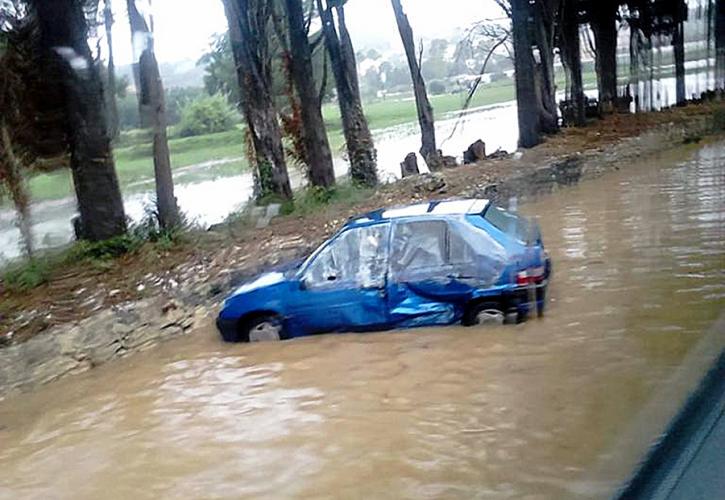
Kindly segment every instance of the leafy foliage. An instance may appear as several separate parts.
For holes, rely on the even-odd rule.
[[[181,108],[181,121],[179,125],[179,136],[185,137],[208,134],[226,131],[232,129],[239,117],[221,94],[210,96],[200,97],[188,103]]]

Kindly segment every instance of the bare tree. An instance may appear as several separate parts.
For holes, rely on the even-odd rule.
[[[512,22],[512,30],[514,45],[515,80],[518,116],[519,138],[519,147],[530,148],[539,143],[541,130],[538,110],[539,106],[536,89],[535,76],[535,63],[531,49],[532,43],[529,33],[530,4],[528,0],[511,0],[510,7]]]
[[[156,192],[157,213],[160,226],[166,229],[178,226],[181,221],[179,210],[174,193],[173,180],[168,142],[164,89],[154,51],[154,43],[151,23],[138,11],[135,0],[127,0],[127,6],[132,39],[138,62],[138,84],[137,93],[141,118],[143,126],[150,126],[153,134],[153,156]]]
[[[268,21],[271,17],[273,6],[271,0],[223,0],[230,31],[230,37],[240,91],[241,107],[246,120],[254,153],[253,157],[257,165],[256,172],[261,194],[275,193],[285,199],[292,199],[292,194],[282,140],[282,136],[273,99],[271,59],[268,44]]]
[[[315,82],[312,61],[312,50],[308,38],[309,25],[304,16],[301,0],[284,0],[290,44],[290,70],[300,103],[302,120],[304,125],[304,136],[311,183],[316,186],[329,187],[335,184],[335,177],[332,158],[327,134],[321,111],[321,102]]]
[[[436,139],[433,109],[428,98],[425,83],[416,54],[413,32],[400,0],[391,0],[397,24],[406,55],[411,75],[416,103],[418,118],[421,130],[422,142],[420,152],[431,171],[439,168],[440,162]]]
[[[335,77],[337,91],[348,155],[351,167],[351,176],[354,181],[369,186],[377,185],[377,156],[366,118],[363,111],[358,82],[357,69],[353,47],[345,22],[344,6],[341,2],[317,0],[318,10],[321,16],[323,33],[327,50]],[[338,23],[336,28],[332,9],[335,5]]]

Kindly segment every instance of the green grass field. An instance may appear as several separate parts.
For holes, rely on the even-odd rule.
[[[243,129],[239,126],[233,130],[221,133],[185,138],[171,138],[169,142],[172,164],[174,171],[205,162],[232,159],[232,161],[199,171],[185,172],[183,179],[187,182],[237,174],[247,169],[243,149]],[[148,190],[153,180],[152,146],[139,131],[133,131],[122,139],[114,151],[118,177],[124,194]],[[364,107],[371,129],[375,130],[415,121],[417,117],[415,103],[412,98],[406,99],[396,98],[366,103]],[[70,172],[66,170],[35,176],[30,181],[31,197],[36,201],[64,198],[72,195],[73,189]],[[507,81],[481,87],[472,101],[471,108],[512,100],[515,96],[511,81]],[[338,106],[334,103],[328,103],[323,108],[323,114],[328,130],[331,147],[334,152],[342,151],[344,144]],[[465,99],[465,94],[431,96],[431,102],[437,116],[462,109]]]

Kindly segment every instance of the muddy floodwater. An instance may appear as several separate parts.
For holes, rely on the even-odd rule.
[[[223,345],[211,326],[190,336],[0,403],[0,498],[608,498],[676,409],[725,339],[712,327],[725,305],[725,142],[670,153],[521,206],[520,210],[538,217],[555,267],[547,316],[516,327],[424,329],[382,334],[322,336],[278,344]]]

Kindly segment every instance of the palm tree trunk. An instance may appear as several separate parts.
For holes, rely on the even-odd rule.
[[[301,0],[285,0],[290,43],[290,70],[297,92],[300,101],[302,120],[304,124],[306,150],[309,162],[310,181],[314,185],[324,187],[332,187],[335,183],[335,177],[332,157],[327,134],[321,111],[321,103],[315,83],[312,61],[312,53],[308,37]]]
[[[132,38],[132,43],[141,40],[144,45],[140,47],[134,47],[134,50],[141,50],[138,60],[139,86],[137,90],[137,96],[139,100],[139,108],[143,126],[150,126],[153,136],[153,156],[156,193],[156,201],[159,223],[162,228],[169,229],[178,226],[181,222],[180,214],[175,195],[168,142],[164,89],[154,51],[153,36],[150,28],[145,19],[137,9],[135,0],[127,0],[127,5]]]
[[[65,95],[66,109],[68,119],[67,132],[70,149],[70,162],[80,216],[80,237],[94,241],[108,239],[126,233],[126,221],[122,199],[115,168],[108,132],[102,83],[98,69],[93,60],[87,40],[88,29],[81,0],[34,0],[33,5],[38,18],[41,35],[41,45],[48,59],[48,63],[56,65],[62,73],[62,83]]]
[[[378,181],[377,172],[376,153],[366,117],[363,112],[357,81],[357,71],[351,42],[344,23],[344,11],[342,6],[337,8],[340,30],[340,38],[335,26],[332,12],[329,4],[323,6],[322,0],[316,0],[322,21],[322,27],[326,46],[335,76],[337,91],[348,155],[351,167],[351,176],[353,180],[367,186],[374,186]],[[352,54],[353,61],[349,61]]]
[[[433,109],[428,98],[424,79],[416,56],[413,32],[407,17],[403,10],[400,0],[391,0],[398,28],[405,51],[412,80],[422,138],[420,153],[432,171],[440,168],[440,161],[436,141]]]

